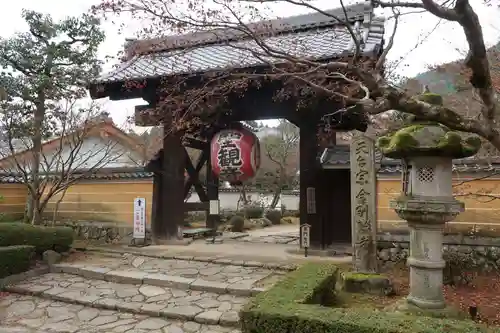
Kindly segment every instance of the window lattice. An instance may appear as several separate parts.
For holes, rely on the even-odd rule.
[[[431,167],[422,167],[418,169],[417,176],[419,181],[422,182],[432,182],[434,178],[434,169]]]

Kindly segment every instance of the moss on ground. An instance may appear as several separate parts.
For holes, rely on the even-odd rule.
[[[466,320],[442,319],[376,311],[372,308],[368,307],[345,308],[342,304],[339,294],[335,292],[335,285],[338,268],[331,264],[307,263],[295,271],[290,273],[282,280],[268,290],[259,294],[248,303],[241,311],[242,331],[246,333],[329,333],[333,332],[346,333],[439,333],[443,332],[474,333],[500,333],[500,328],[491,328]],[[336,302],[328,304],[332,299]],[[359,300],[364,298],[353,298]]]

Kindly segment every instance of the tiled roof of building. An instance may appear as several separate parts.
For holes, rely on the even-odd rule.
[[[144,168],[111,168],[107,169],[103,169],[97,170],[93,172],[75,172],[70,176],[73,178],[81,178],[85,180],[109,180],[132,179],[147,179],[153,177],[153,173],[145,171]],[[0,183],[22,183],[23,178],[22,174],[16,173],[0,173]],[[46,177],[49,178],[53,175],[50,174],[41,175],[42,178]]]
[[[136,53],[128,60],[120,65],[114,70],[99,77],[93,84],[116,82],[134,79],[154,78],[189,73],[200,73],[214,70],[246,68],[266,64],[248,49],[261,50],[253,39],[245,39],[240,33],[236,33],[237,29],[231,29],[169,37],[149,41],[149,52]],[[272,25],[273,36],[261,37],[267,44],[281,51],[300,57],[318,60],[335,58],[350,54],[355,50],[355,44],[350,34],[343,24],[332,17],[319,12],[266,22],[267,26]],[[384,19],[373,16],[373,9],[368,0],[355,5],[346,7],[349,21],[359,33],[362,41],[362,52],[367,55],[377,55],[383,46],[384,24]],[[327,11],[330,15],[345,18],[342,8]],[[148,41],[131,41],[129,48],[137,44],[147,45]],[[278,58],[267,61],[279,62]],[[159,46],[153,47],[153,42]],[[264,25],[261,21],[260,26]]]
[[[350,162],[350,147],[347,145],[340,145],[332,148],[328,148],[320,155],[320,162],[324,168],[349,168]],[[474,173],[477,172],[500,172],[500,163],[491,162],[486,160],[481,160],[473,157],[471,158],[457,159],[453,161],[453,171],[458,172]],[[401,164],[399,160],[382,157],[379,152],[376,152],[376,159],[380,164],[379,173],[388,174],[401,173]]]

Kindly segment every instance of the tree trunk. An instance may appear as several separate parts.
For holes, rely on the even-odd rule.
[[[240,202],[243,202],[243,205],[244,207],[248,205],[248,202],[246,193],[246,189],[244,184],[241,185],[240,195],[237,206],[237,210],[239,210]]]
[[[25,223],[31,223],[33,218],[33,208],[34,206],[33,201],[33,197],[31,193],[29,187],[28,189],[28,195],[26,203],[25,213],[24,220]]]
[[[56,223],[57,217],[59,210],[60,204],[65,196],[66,193],[68,188],[66,187],[62,193],[60,197],[57,201],[55,205],[53,213],[52,225],[53,227]],[[48,200],[48,198],[46,202],[45,203],[45,207]]]
[[[274,196],[269,208],[271,209],[275,209],[280,199],[280,196],[286,179],[285,178],[286,171],[284,166],[286,162],[285,160],[283,164],[280,167],[280,172],[279,176],[278,183],[276,184]]]
[[[281,182],[276,186],[274,195],[271,203],[269,208],[271,209],[275,209],[280,199],[280,197],[282,190],[282,186]]]
[[[32,142],[33,143],[32,154],[31,177],[32,175],[32,190],[33,210],[33,214],[31,222],[32,224],[37,225],[41,223],[40,198],[41,200],[40,185],[40,166],[42,147],[42,127],[45,114],[45,97],[43,92],[39,92],[39,99],[34,112],[34,118]]]

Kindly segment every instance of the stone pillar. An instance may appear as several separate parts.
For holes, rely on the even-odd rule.
[[[352,236],[353,258],[353,267],[356,272],[367,273],[373,273],[377,271],[377,259],[376,236],[377,228],[376,205],[376,181],[374,145],[374,141],[369,138],[360,132],[356,132],[351,142],[350,155],[351,189],[351,222]]]
[[[445,263],[442,257],[443,231],[444,223],[433,225],[420,224],[408,221],[410,230],[410,256],[407,261],[410,268],[410,280],[412,284],[410,288],[410,293],[407,298],[408,302],[421,308],[432,309],[441,309],[445,307],[445,302],[442,291],[443,279],[443,270]]]

